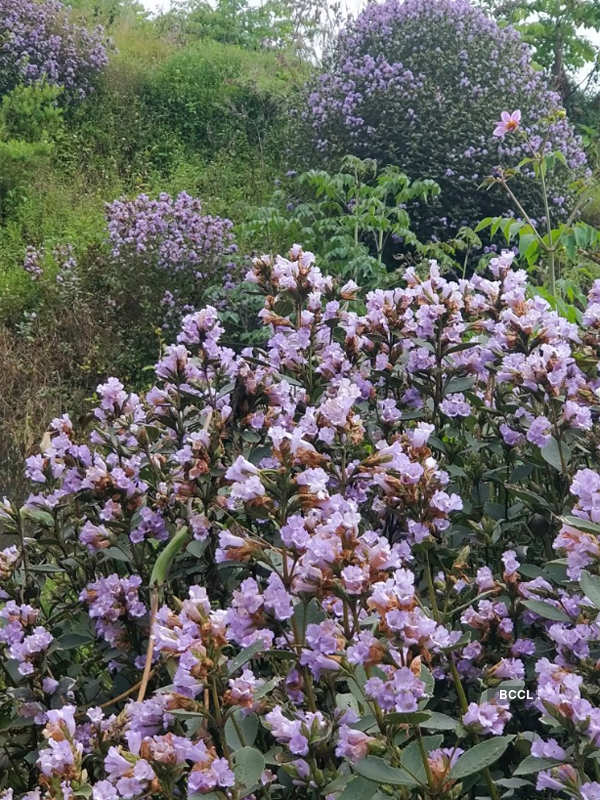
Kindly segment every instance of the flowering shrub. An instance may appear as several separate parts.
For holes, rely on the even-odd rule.
[[[320,76],[310,91],[305,119],[312,130],[312,141],[326,159],[336,159],[348,153],[396,165],[412,178],[427,177],[434,179],[442,190],[436,216],[416,210],[425,230],[433,223],[438,229],[476,223],[483,216],[497,212],[497,198],[477,189],[499,162],[517,163],[526,152],[520,142],[500,140],[492,135],[491,123],[507,108],[519,109],[532,138],[545,140],[549,150],[562,150],[571,169],[579,170],[586,161],[579,141],[561,111],[558,95],[547,89],[542,74],[531,67],[526,47],[512,28],[500,28],[481,11],[465,0],[388,0],[381,4],[371,4],[341,33],[326,72]],[[554,196],[565,196],[565,178],[554,189]],[[539,197],[534,194],[535,213],[543,213]]]
[[[107,264],[104,260],[99,271],[95,269],[96,277],[109,301],[138,333],[133,350],[144,366],[155,357],[155,347],[148,348],[148,338],[158,321],[164,333],[176,331],[183,315],[199,308],[217,287],[222,300],[224,290],[231,289],[235,284],[233,255],[236,251],[230,220],[203,214],[200,200],[183,192],[176,197],[163,193],[154,199],[142,193],[131,200],[122,198],[106,205],[107,239],[110,252]]]
[[[73,99],[81,99],[91,92],[96,75],[108,63],[103,32],[100,28],[93,32],[71,22],[66,7],[58,0],[0,0],[0,95],[20,83],[31,84],[44,79],[50,84],[64,87],[67,95]]]
[[[0,632],[4,685],[1,693],[3,798],[119,798],[370,797],[427,798],[512,795],[513,790],[586,800],[600,797],[595,768],[600,740],[597,672],[600,596],[600,475],[592,469],[598,446],[600,284],[593,287],[581,327],[560,318],[540,296],[528,299],[526,277],[507,252],[491,261],[489,275],[453,282],[441,277],[435,262],[424,280],[408,269],[403,287],[371,291],[364,299],[351,281],[339,289],[298,246],[286,257],[256,259],[248,278],[266,294],[261,319],[271,335],[266,348],[235,351],[221,343],[222,329],[212,306],[185,317],[177,340],[156,365],[157,383],[141,398],[113,378],[100,386],[95,428],[86,444],[79,441],[67,415],[53,421],[45,451],[28,459],[27,474],[36,487],[23,509],[2,505],[3,532],[16,538],[0,555],[3,596]],[[510,693],[527,687],[531,699],[511,702]]]

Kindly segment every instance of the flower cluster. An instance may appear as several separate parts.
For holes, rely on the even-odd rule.
[[[260,318],[268,333],[264,348],[226,347],[217,311],[212,306],[185,316],[178,336],[156,365],[156,382],[143,396],[130,392],[114,377],[99,386],[94,431],[81,443],[67,415],[53,421],[44,451],[27,459],[27,473],[36,488],[22,509],[0,505],[2,528],[19,542],[0,554],[6,596],[0,614],[0,639],[9,682],[0,699],[37,732],[37,762],[16,757],[30,746],[25,735],[9,739],[11,780],[45,800],[91,795],[94,800],[140,800],[148,796],[299,797],[315,792],[333,798],[377,784],[401,787],[407,797],[457,795],[469,789],[490,797],[518,769],[528,793],[548,788],[556,796],[584,800],[596,797],[595,764],[600,746],[600,712],[595,684],[600,633],[600,477],[592,468],[600,442],[598,419],[600,328],[593,321],[600,285],[591,290],[585,327],[563,319],[529,287],[511,252],[492,258],[487,274],[452,281],[433,262],[425,276],[409,269],[401,286],[362,295],[354,283],[338,287],[298,245],[285,257],[258,257],[247,277],[266,296]],[[511,703],[506,691],[528,689],[524,706]]]
[[[529,153],[521,139],[502,136],[522,123],[535,149],[543,142],[548,151],[561,149],[571,169],[580,170],[586,165],[584,151],[561,110],[559,97],[546,87],[542,73],[532,68],[527,48],[513,28],[501,28],[481,10],[466,0],[390,0],[371,4],[341,32],[327,68],[310,87],[304,117],[312,135],[311,142],[327,160],[349,154],[398,165],[407,175],[433,178],[443,190],[434,209],[415,208],[410,218],[430,235],[432,223],[435,231],[475,224],[484,216],[496,213],[498,198],[477,188],[499,163],[515,164]],[[530,192],[527,196],[535,217],[543,213],[538,198]],[[553,196],[564,200],[566,184],[552,186]],[[492,134],[492,122],[502,111],[505,115]],[[520,109],[510,115],[505,108]]]
[[[107,234],[113,262],[119,277],[114,289],[118,293],[129,285],[124,276],[131,276],[132,288],[141,292],[137,303],[147,303],[156,322],[157,305],[161,306],[165,320],[171,329],[179,325],[184,314],[199,308],[205,299],[207,287],[218,283],[221,293],[235,285],[235,265],[232,259],[237,249],[232,232],[233,223],[227,219],[204,214],[200,200],[182,191],[176,198],[162,192],[155,200],[143,193],[131,200],[122,198],[106,205]]]
[[[0,632],[0,643],[6,646],[6,656],[17,663],[18,672],[23,676],[30,675],[34,672],[34,665],[43,655],[53,641],[53,637],[47,629],[37,623],[40,616],[40,611],[27,604],[19,605],[10,599],[0,611],[0,618],[4,622]]]
[[[9,90],[19,83],[31,84],[44,79],[50,84],[64,87],[67,95],[76,100],[82,99],[92,91],[96,77],[107,63],[107,53],[102,29],[91,32],[69,20],[67,8],[58,0],[3,0],[0,4],[0,93]]]

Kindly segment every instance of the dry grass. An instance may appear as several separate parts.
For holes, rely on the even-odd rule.
[[[22,470],[26,456],[38,450],[41,439],[52,417],[68,412],[76,422],[83,422],[89,406],[88,400],[101,376],[97,361],[99,325],[85,311],[64,309],[51,325],[48,320],[27,339],[16,334],[4,326],[0,326],[0,456],[0,497],[6,495],[21,501],[29,490]]]

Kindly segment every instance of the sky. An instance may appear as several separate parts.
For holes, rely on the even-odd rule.
[[[170,0],[140,0],[143,6],[150,11],[163,11],[168,9],[170,5]],[[342,4],[346,8],[348,13],[354,15],[359,11],[367,4],[367,0],[342,0]]]

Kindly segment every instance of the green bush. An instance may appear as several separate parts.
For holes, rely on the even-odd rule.
[[[248,146],[262,150],[268,149],[273,139],[281,136],[285,94],[294,80],[293,65],[291,70],[281,65],[273,54],[260,54],[247,52],[238,47],[203,41],[180,49],[152,72],[143,91],[143,98],[148,116],[152,118],[154,131],[176,131],[184,145],[207,155],[224,148],[238,150]]]
[[[62,114],[57,102],[62,90],[41,82],[28,86],[18,86],[3,97],[0,107],[0,212],[4,217],[12,204],[19,202],[22,188],[30,179],[31,174],[37,172],[45,161],[53,154],[55,141],[62,131]]]

